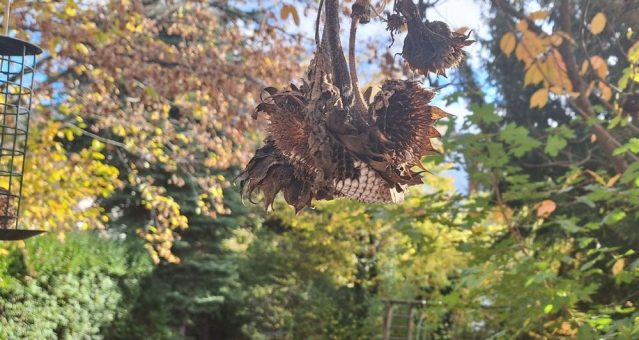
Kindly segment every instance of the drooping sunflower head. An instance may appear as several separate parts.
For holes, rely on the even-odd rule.
[[[452,31],[446,23],[439,21],[422,21],[415,5],[411,0],[400,0],[397,7],[399,11],[406,19],[408,27],[408,33],[405,39],[402,53],[411,68],[425,74],[430,72],[445,76],[446,69],[457,66],[463,59],[464,55],[463,48],[475,42],[469,39],[470,33],[467,35]]]

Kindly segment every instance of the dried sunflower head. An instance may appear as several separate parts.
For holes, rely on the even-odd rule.
[[[406,19],[402,16],[398,14],[388,14],[387,12],[387,20],[386,18],[387,25],[386,30],[390,32],[392,34],[400,34],[403,28],[406,23]]]
[[[445,76],[445,70],[458,65],[464,57],[463,48],[475,42],[469,39],[470,34],[466,35],[451,31],[449,27],[446,23],[439,21],[430,21],[423,22],[414,3],[410,0],[400,0],[397,7],[400,13],[406,17],[408,29],[408,33],[404,41],[403,52],[403,56],[410,66],[412,68],[426,74],[430,72]]]
[[[401,168],[409,168],[415,166],[421,167],[420,161],[422,157],[430,154],[437,153],[429,139],[442,136],[434,127],[437,121],[450,115],[437,107],[429,105],[435,94],[432,90],[423,88],[419,83],[413,81],[397,80],[387,80],[383,85],[381,90],[375,97],[371,107],[372,115],[375,121],[375,125],[385,140],[385,148],[393,153],[395,165]]]

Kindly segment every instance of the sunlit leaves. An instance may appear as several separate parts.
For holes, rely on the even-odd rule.
[[[530,100],[530,107],[532,108],[539,107],[537,108],[542,108],[547,104],[549,96],[548,89],[544,88],[541,88],[534,92]]]
[[[77,12],[75,3],[72,1],[67,1],[67,3],[65,7],[64,8],[64,13],[70,17],[72,17],[76,16]]]
[[[614,151],[614,155],[620,155],[629,152],[635,153],[639,153],[639,138],[634,137],[629,139],[627,143],[621,146]]]
[[[514,48],[515,57],[524,63],[526,71],[524,79],[524,85],[534,85],[542,83],[546,89],[555,88],[554,92],[557,94],[563,94],[572,92],[573,86],[568,76],[567,70],[562,55],[558,52],[557,47],[563,43],[564,37],[558,33],[549,36],[545,35],[539,35],[528,29],[528,25],[526,21],[521,21],[517,28],[520,32],[520,40],[517,44],[515,33],[507,32],[501,39],[500,44],[500,48],[504,54],[510,55]],[[534,105],[531,101],[531,107],[543,107],[547,101],[547,97],[544,97],[544,93],[540,92],[535,100]]]
[[[105,227],[108,218],[101,207],[97,203],[100,199],[111,195],[120,185],[117,168],[104,163],[103,144],[98,142],[78,152],[68,154],[56,138],[60,132],[67,139],[74,134],[72,130],[63,128],[57,123],[49,123],[34,130],[30,140],[29,156],[27,160],[24,182],[23,215],[21,222],[27,225],[46,230],[59,231],[101,229]]]
[[[514,51],[516,44],[516,39],[515,35],[511,32],[506,32],[502,37],[499,45],[502,52],[508,56]]]
[[[608,66],[606,62],[602,57],[598,56],[593,56],[582,64],[581,73],[585,73],[589,66],[591,65],[593,69],[596,73],[601,79],[605,79],[609,73]]]
[[[145,196],[143,206],[153,221],[127,226],[131,230],[140,229],[140,235],[148,241],[150,253],[156,258],[177,261],[170,253],[175,230],[185,227],[184,215],[173,197],[162,191],[152,176],[138,175],[140,169],[149,172],[188,173],[195,184],[199,213],[214,217],[229,210],[223,205],[222,188],[229,185],[228,179],[215,177],[211,172],[244,163],[258,137],[254,130],[256,126],[250,116],[264,81],[276,86],[292,79],[299,68],[302,48],[295,39],[293,45],[278,34],[272,25],[248,14],[237,20],[225,20],[226,11],[196,2],[185,2],[173,7],[159,7],[153,10],[143,5],[135,6],[129,1],[92,2],[80,6],[78,1],[40,2],[16,5],[16,13],[32,11],[38,20],[28,25],[53,58],[44,60],[40,70],[47,76],[37,94],[55,99],[39,113],[38,119],[61,119],[72,122],[81,121],[78,126],[56,130],[55,136],[70,144],[82,143],[96,135],[109,141],[108,151],[87,151],[86,156],[94,163],[78,162],[73,170],[95,177],[95,186],[111,194],[118,190],[102,188],[102,176],[111,187],[117,182],[112,175],[94,173],[93,165],[118,166],[136,198]],[[299,15],[294,6],[288,5],[282,13],[299,24]],[[106,222],[83,224],[83,228],[103,228]],[[48,208],[52,211],[65,211],[52,199]],[[107,217],[104,211],[90,210],[96,214],[95,222]],[[68,157],[64,148],[50,156]],[[59,223],[61,229],[66,228],[66,223]],[[62,173],[75,173],[66,168]],[[87,178],[85,186],[93,183]],[[231,3],[229,11],[236,11]],[[80,194],[70,189],[69,194]]]
[[[599,12],[592,18],[590,29],[593,34],[596,35],[600,34],[604,29],[606,25],[607,19],[604,13],[600,12]]]
[[[541,10],[539,11],[535,11],[530,13],[528,16],[531,20],[541,20],[546,18],[550,14],[546,11]]]
[[[281,9],[280,16],[282,20],[286,20],[289,16],[292,16],[293,20],[296,25],[300,25],[300,20],[299,15],[295,6],[289,5],[283,5]]]
[[[611,88],[604,82],[599,80],[598,85],[598,86],[600,93],[601,98],[605,101],[609,101],[612,99],[613,93]]]

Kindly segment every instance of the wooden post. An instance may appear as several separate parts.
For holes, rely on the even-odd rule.
[[[388,301],[385,305],[383,332],[383,340],[388,340],[390,339],[392,323],[392,315],[393,303]]]
[[[409,309],[408,318],[409,316],[408,330],[407,339],[410,340],[412,339],[412,336],[414,328],[414,316],[415,312],[414,305],[412,304],[409,305]]]

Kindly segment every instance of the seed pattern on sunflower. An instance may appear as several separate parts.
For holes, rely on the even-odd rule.
[[[318,45],[305,78],[300,86],[290,85],[285,91],[270,87],[265,89],[262,101],[257,107],[254,119],[262,112],[268,118],[267,139],[238,177],[241,192],[251,200],[254,191],[262,191],[266,208],[272,204],[277,193],[283,192],[284,200],[298,211],[312,204],[312,200],[328,200],[344,197],[368,203],[401,202],[408,187],[422,183],[422,157],[438,153],[430,139],[442,137],[435,127],[437,121],[450,115],[429,103],[436,94],[415,81],[403,80],[386,80],[370,104],[353,99],[359,95],[355,65],[352,61],[348,70],[339,39],[339,29],[325,28],[322,43]],[[462,38],[448,31],[447,39],[434,45],[420,46],[419,39],[406,39],[409,51],[431,48],[427,63],[423,63],[427,71],[443,74],[446,68],[456,65],[463,56],[462,47],[470,44],[466,36]],[[422,36],[415,35],[415,17],[408,15],[400,9],[393,19],[398,23],[408,22],[410,35],[413,26],[413,38]],[[435,23],[423,24],[419,18],[420,28],[439,32],[449,28]],[[325,0],[326,15],[337,12],[337,0]],[[357,11],[366,13],[368,1],[356,1]],[[419,65],[405,51],[404,56],[411,65]],[[399,0],[398,5],[409,7],[402,3],[411,0]],[[356,25],[351,25],[352,37],[356,31]],[[348,46],[351,53],[355,50],[352,43]]]

